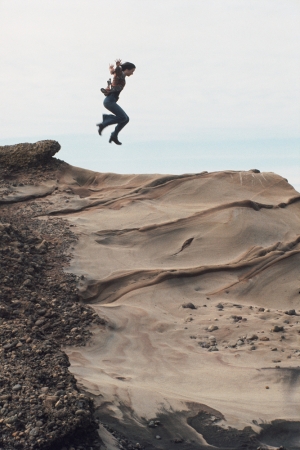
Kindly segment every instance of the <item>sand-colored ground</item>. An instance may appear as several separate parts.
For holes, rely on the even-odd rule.
[[[270,173],[228,171],[177,176],[100,174],[65,165],[56,182],[49,182],[25,191],[19,188],[9,194],[10,199],[25,196],[43,195],[49,217],[56,215],[69,219],[78,238],[68,271],[82,276],[80,287],[82,298],[107,320],[107,325],[93,330],[94,338],[88,346],[80,349],[68,348],[72,371],[83,386],[95,395],[100,414],[142,429],[152,419],[164,414],[181,413],[181,426],[173,432],[173,438],[183,438],[189,449],[205,443],[205,439],[189,419],[201,411],[214,411],[220,426],[241,429],[249,425],[257,432],[262,424],[277,419],[300,421],[300,271],[300,195],[280,176]],[[170,449],[163,439],[155,442],[156,448]],[[293,437],[297,442],[293,448],[300,448],[300,433]]]
[[[241,429],[250,424],[256,432],[259,424],[277,419],[300,420],[299,368],[300,362],[300,272],[300,196],[283,178],[272,173],[244,172],[231,171],[180,176],[99,174],[70,167],[60,176],[58,186],[66,189],[48,209],[49,214],[62,215],[75,225],[74,229],[79,238],[69,270],[82,276],[81,288],[82,296],[107,322],[107,326],[94,330],[94,339],[86,349],[68,349],[72,371],[84,386],[97,396],[97,404],[122,422],[125,407],[139,425],[163,412],[188,411],[191,403],[210,407],[224,415],[223,426]],[[186,424],[186,430],[181,430],[181,437],[200,443],[206,441],[190,426]],[[192,302],[195,308],[183,307]]]

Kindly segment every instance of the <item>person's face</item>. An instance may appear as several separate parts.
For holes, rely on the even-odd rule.
[[[126,76],[130,76],[134,73],[135,69],[136,68],[131,68],[133,69],[128,69],[124,70],[125,77]]]

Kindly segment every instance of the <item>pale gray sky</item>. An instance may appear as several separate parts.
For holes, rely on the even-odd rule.
[[[177,173],[212,170],[257,168],[280,173],[300,190],[300,0],[21,0],[0,0],[1,115],[0,120],[0,144],[55,138],[62,144],[61,158],[72,164],[100,171]],[[110,129],[99,138],[95,124],[100,121],[104,110],[100,89],[109,77],[108,64],[118,57],[136,63],[137,71],[128,80],[119,102],[132,120],[120,134],[121,148],[108,143]]]

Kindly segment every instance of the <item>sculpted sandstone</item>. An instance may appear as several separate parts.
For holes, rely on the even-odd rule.
[[[100,433],[108,448],[164,448],[171,450],[181,444],[188,450],[206,449],[209,445],[219,449],[262,448],[267,446],[292,448],[293,442],[299,442],[299,376],[300,294],[299,275],[300,253],[300,194],[280,175],[256,170],[209,172],[178,175],[125,175],[95,172],[74,167],[50,157],[59,144],[54,141],[43,141],[51,144],[21,144],[16,162],[30,155],[44,155],[47,169],[39,164],[43,157],[29,157],[24,173],[11,171],[0,187],[0,203],[7,213],[14,210],[20,221],[29,214],[52,229],[64,219],[76,237],[71,246],[72,254],[64,272],[76,278],[79,298],[89,307],[85,315],[60,329],[71,365],[69,369],[81,385],[94,396],[97,416],[101,422]],[[88,314],[92,324],[92,336],[87,346],[76,347],[74,343],[85,335],[79,321]],[[44,245],[42,236],[25,250],[39,255],[51,251],[51,245]],[[51,333],[51,319],[43,322],[46,314],[31,321],[33,325]],[[14,315],[8,303],[1,315],[3,320]],[[18,345],[13,338],[5,344],[13,346],[6,351],[18,352]],[[83,408],[79,404],[74,414],[76,420],[81,420]],[[108,430],[113,430],[119,441],[112,441]],[[64,243],[57,232],[56,243],[63,248]],[[32,285],[33,275],[29,272],[25,281]],[[3,221],[3,237],[8,233]]]

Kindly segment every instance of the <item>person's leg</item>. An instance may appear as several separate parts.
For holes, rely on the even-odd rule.
[[[95,124],[99,127],[98,131],[99,135],[102,135],[102,132],[107,126],[118,123],[118,120],[116,115],[109,114],[103,114],[103,119],[101,123]],[[116,111],[115,110],[116,103],[116,99],[113,95],[109,95],[111,96],[108,96],[104,99],[103,104],[105,108],[112,112]]]
[[[115,128],[114,132],[112,134],[117,137],[119,133],[125,126],[129,121],[130,120],[127,114],[122,110],[126,117],[125,116],[121,123],[120,121],[118,124]]]
[[[107,115],[109,114],[103,114],[103,122],[96,125],[99,127],[98,130],[99,135],[101,135],[104,128],[110,125],[117,124],[114,131],[111,135],[109,142],[114,142],[119,145],[122,145],[118,140],[118,134],[125,125],[129,122],[129,118],[125,112],[117,103],[117,99],[112,95],[106,97],[103,103],[106,109],[107,109],[114,114]]]
[[[103,115],[103,129],[108,126],[113,124],[117,124],[116,128],[112,134],[117,137],[122,128],[129,122],[129,118],[123,109],[118,105],[114,96],[110,95],[111,96],[106,97],[103,103],[106,109],[107,109],[115,115]]]
[[[103,104],[106,109],[113,113],[114,114],[109,114],[103,115],[104,119],[105,126],[109,126],[109,125],[118,123],[125,119],[126,115],[124,111],[122,109],[117,103],[117,102],[116,98],[112,95],[108,95],[104,100]]]

